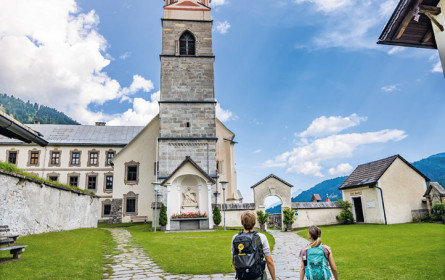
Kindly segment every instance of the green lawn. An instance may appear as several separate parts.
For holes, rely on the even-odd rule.
[[[338,270],[340,279],[416,279],[445,279],[445,226],[438,224],[402,224],[398,225],[357,225],[326,227],[322,227],[322,242],[331,247]],[[301,237],[307,238],[307,230],[298,233]]]
[[[22,259],[12,261],[12,257],[9,252],[0,252],[0,279],[101,279],[103,272],[103,265],[107,260],[103,258],[103,254],[110,254],[115,246],[114,242],[109,231],[97,229],[80,229],[71,231],[48,233],[21,237],[17,240],[19,244],[28,245],[25,251],[22,255]]]
[[[211,232],[197,232],[177,233],[149,232],[149,227],[145,225],[140,225],[127,228],[136,240],[148,253],[153,260],[164,270],[171,273],[180,274],[203,274],[226,273],[234,272],[231,263],[231,243],[232,237],[238,232],[233,230],[219,230]],[[274,246],[274,240],[272,236],[267,234],[270,245]]]

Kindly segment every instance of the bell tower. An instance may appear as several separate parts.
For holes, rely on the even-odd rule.
[[[210,176],[216,176],[216,122],[215,109],[216,103],[214,89],[214,57],[212,47],[212,26],[210,0],[165,0],[164,15],[162,22],[162,35],[161,74],[160,123],[160,132],[158,140],[158,152],[159,160],[158,175],[160,179],[168,177],[189,156],[198,166]]]

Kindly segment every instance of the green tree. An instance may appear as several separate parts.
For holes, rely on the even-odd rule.
[[[162,226],[166,226],[167,224],[167,213],[166,209],[167,210],[165,205],[163,203],[160,210],[159,220],[159,224]]]
[[[257,214],[257,219],[259,224],[262,225],[266,224],[268,222],[269,214],[270,213],[266,213],[262,211],[258,211],[256,212]]]
[[[354,222],[354,219],[352,211],[351,213],[352,205],[350,202],[346,201],[339,200],[338,203],[342,210],[338,216],[336,216],[336,219],[341,222],[345,224],[350,224]]]
[[[216,205],[213,210],[213,221],[215,225],[219,225],[221,222],[221,214],[220,210]]]

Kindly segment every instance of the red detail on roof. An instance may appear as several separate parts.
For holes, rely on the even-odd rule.
[[[200,7],[198,5],[190,1],[185,1],[180,3],[179,3],[175,6],[192,6],[196,7],[196,6]]]

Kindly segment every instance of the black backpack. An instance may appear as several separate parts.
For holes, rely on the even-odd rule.
[[[235,266],[237,279],[245,280],[256,279],[262,276],[265,270],[266,263],[264,259],[263,247],[261,241],[261,237],[254,231],[249,233],[241,232],[234,238],[233,243],[233,261]]]

